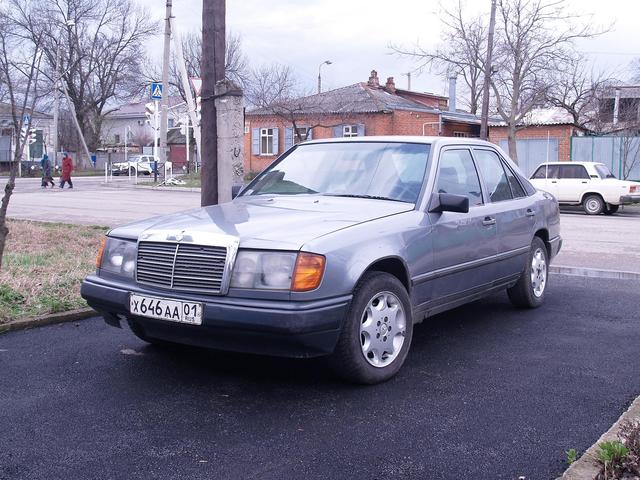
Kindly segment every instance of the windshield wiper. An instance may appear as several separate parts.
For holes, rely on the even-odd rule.
[[[372,195],[360,194],[323,194],[329,196],[339,197],[362,198],[371,199],[386,200],[399,202],[406,203],[411,203],[405,201],[392,198],[383,196]]]

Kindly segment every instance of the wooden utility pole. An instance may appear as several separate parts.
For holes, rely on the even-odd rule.
[[[215,83],[225,79],[225,33],[226,0],[203,0],[202,70],[201,117],[202,152],[201,157],[202,166],[201,175],[201,206],[218,204],[218,146],[217,115],[215,103]]]
[[[481,121],[480,138],[484,140],[488,140],[488,119],[490,92],[490,79],[492,72],[492,56],[494,32],[495,28],[496,4],[496,0],[491,0],[491,8],[490,21],[488,35],[488,44],[484,72],[483,100],[482,102]]]
[[[162,82],[163,92],[161,100],[160,135],[159,163],[165,166],[166,173],[167,149],[168,115],[169,79],[170,47],[172,0],[166,0],[166,14],[164,36],[163,65],[162,72]],[[154,182],[157,181],[158,167],[154,168]]]

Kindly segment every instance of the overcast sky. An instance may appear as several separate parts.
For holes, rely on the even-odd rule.
[[[422,47],[436,46],[440,40],[439,2],[435,0],[307,0],[303,1],[285,0],[228,0],[227,5],[227,27],[242,36],[244,50],[252,65],[277,62],[291,66],[307,89],[315,88],[319,64],[328,59],[334,64],[322,66],[323,89],[334,88],[366,80],[371,70],[376,68],[382,81],[392,75],[399,87],[406,88],[407,78],[404,74],[416,67],[412,60],[396,57],[388,47],[390,43],[409,45],[419,42]],[[614,25],[610,32],[598,38],[580,42],[579,49],[589,54],[595,68],[613,71],[623,78],[629,75],[628,64],[636,57],[640,57],[640,38],[638,26],[640,15],[640,3],[636,0],[567,0],[567,4],[576,12],[593,15],[594,23],[601,25]],[[173,0],[175,21],[181,32],[196,31],[201,28],[202,0]],[[446,94],[446,85],[442,79],[427,72],[412,78],[412,90]],[[165,1],[160,0],[137,0],[148,7],[154,17],[163,18]],[[489,15],[490,0],[467,0],[468,9]],[[151,54],[159,59],[162,39],[158,37],[148,42]]]

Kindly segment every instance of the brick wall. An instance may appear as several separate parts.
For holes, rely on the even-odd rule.
[[[389,113],[361,114],[353,114],[346,121],[343,117],[326,115],[322,119],[322,124],[328,127],[314,127],[312,134],[313,139],[333,138],[333,125],[350,124],[365,124],[365,136],[382,135],[423,135],[423,123],[425,135],[438,135],[438,115],[429,113],[404,111],[397,111]],[[247,114],[245,120],[245,126],[248,131],[245,135],[245,151],[244,166],[245,172],[256,171],[261,171],[284,152],[285,140],[285,127],[291,127],[290,123],[279,117],[273,116],[258,115],[254,116]],[[277,155],[252,155],[251,135],[254,128],[279,128]],[[315,118],[307,122],[302,119],[296,123],[300,128],[320,121]]]
[[[516,139],[547,139],[547,137],[558,140],[559,149],[557,158],[561,161],[570,161],[571,136],[576,132],[572,125],[549,125],[547,126],[530,126],[521,130],[516,133]],[[499,145],[500,141],[507,139],[507,127],[501,127],[491,126],[489,129],[489,139],[491,142]]]
[[[480,131],[480,125],[475,124],[459,123],[461,122],[444,121],[443,124],[443,136],[456,136],[455,133],[460,132],[464,133],[468,137],[479,137]]]

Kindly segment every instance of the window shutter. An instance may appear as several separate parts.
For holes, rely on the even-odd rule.
[[[341,125],[333,127],[333,137],[342,137],[343,135],[343,127],[344,126]]]
[[[253,128],[252,131],[252,147],[251,151],[252,155],[259,155],[260,153],[260,129],[258,128]]]
[[[294,143],[293,138],[293,128],[289,127],[285,127],[284,148],[285,151],[292,147],[293,143]]]
[[[274,155],[278,155],[279,151],[279,128],[275,127],[273,127],[273,153]]]
[[[307,140],[312,140],[313,138],[313,132],[312,128],[309,128],[307,135]]]
[[[359,124],[357,125],[358,131],[358,136],[365,136],[365,124]]]

